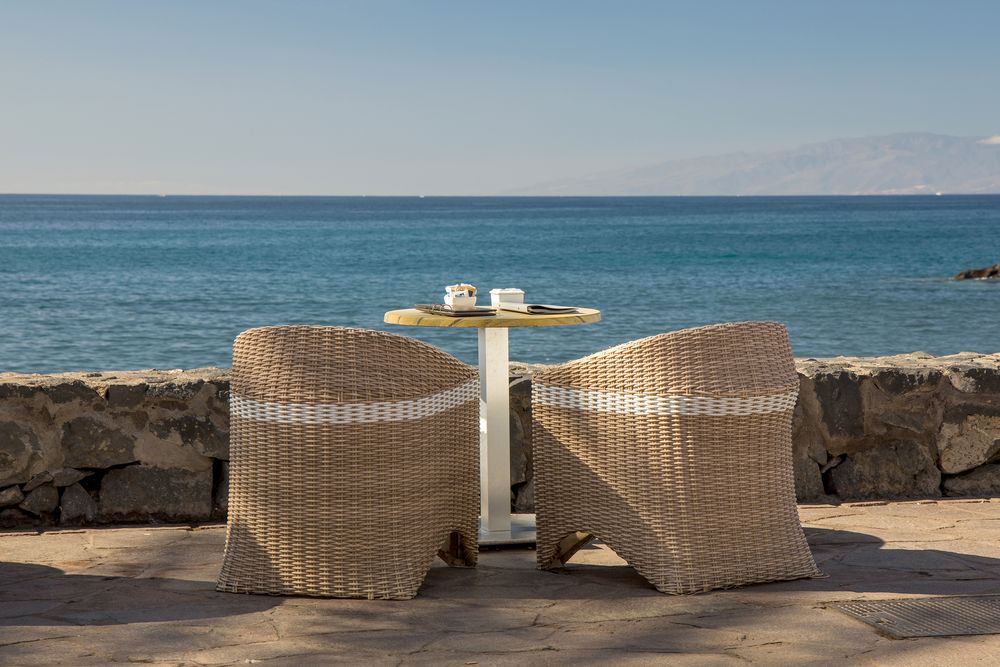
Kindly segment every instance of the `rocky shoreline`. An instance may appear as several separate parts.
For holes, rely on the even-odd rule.
[[[226,518],[229,460],[228,370],[208,368],[183,371],[141,371],[48,375],[0,374],[0,527],[149,522],[203,522]],[[801,390],[792,423],[797,496],[801,502],[1000,495],[1000,354],[965,353],[942,357],[916,353],[892,357],[797,359]],[[518,512],[533,512],[534,486],[531,453],[531,366],[513,364],[511,374],[512,506]]]
[[[954,277],[955,280],[1000,280],[1000,263],[991,266],[978,269],[972,269],[961,272]]]

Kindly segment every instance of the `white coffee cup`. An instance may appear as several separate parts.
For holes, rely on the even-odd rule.
[[[447,293],[444,297],[445,304],[450,306],[455,310],[470,310],[474,308],[477,300],[476,296],[470,296],[466,293],[461,293],[455,294]]]

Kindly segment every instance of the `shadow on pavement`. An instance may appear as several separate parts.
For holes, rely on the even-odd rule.
[[[805,534],[817,564],[826,577],[750,585],[732,590],[756,593],[799,591],[817,592],[826,591],[843,594],[848,592],[941,595],[1000,593],[1000,559],[959,553],[941,549],[888,547],[882,539],[866,533],[832,529],[805,528]],[[552,571],[534,571],[534,551],[518,555],[518,567],[490,567],[499,560],[486,551],[479,571],[458,572],[442,568],[432,570],[420,593],[438,598],[485,597],[512,599],[615,599],[660,594],[628,565],[596,554],[600,549],[592,543],[579,552],[564,568]],[[580,562],[596,556],[606,562],[597,564]]]
[[[0,561],[0,626],[53,625],[110,625],[147,622],[203,619],[254,613],[267,610],[281,604],[282,598],[221,593],[214,590],[214,582],[161,578],[72,574],[48,566]]]

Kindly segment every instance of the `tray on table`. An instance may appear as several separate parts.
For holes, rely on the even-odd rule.
[[[453,317],[484,316],[492,316],[496,314],[496,309],[491,307],[475,307],[471,309],[463,309],[457,310],[445,304],[416,304],[414,307],[418,310],[432,314]]]

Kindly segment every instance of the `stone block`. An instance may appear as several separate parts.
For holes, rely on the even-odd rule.
[[[526,483],[521,485],[515,489],[515,493],[513,501],[513,511],[517,513],[535,513],[535,487],[534,478]]]
[[[24,485],[23,489],[25,492],[29,492],[42,485],[53,482],[53,476],[52,472],[48,470],[45,470],[35,475]]]
[[[12,506],[18,505],[23,501],[25,497],[20,487],[16,486],[11,486],[11,487],[0,489],[0,508],[4,508]]]
[[[45,484],[35,489],[29,493],[18,507],[21,509],[37,516],[41,516],[51,514],[58,507],[59,501],[59,494],[55,487],[50,484]]]
[[[516,401],[518,397],[530,398],[531,392],[531,383],[530,376],[522,375],[516,375],[512,374],[510,377],[510,386],[509,391],[512,399]]]
[[[889,395],[896,396],[920,390],[929,391],[934,389],[941,381],[943,373],[940,369],[916,366],[918,367],[911,367],[880,368],[872,374],[872,379],[878,389]]]
[[[800,383],[799,398],[794,408],[792,422],[793,462],[797,500],[803,501],[818,500],[824,498],[824,490],[820,467],[825,465],[829,457],[822,428],[819,422],[821,409],[815,395],[812,380],[800,375]]]
[[[63,425],[61,445],[64,453],[64,462],[66,466],[78,468],[105,468],[135,462],[137,458],[134,450],[135,436],[120,428],[112,428],[88,416],[80,416]]]
[[[53,485],[57,487],[67,487],[73,485],[92,474],[91,472],[85,472],[71,468],[63,467],[51,471]]]
[[[874,448],[858,451],[847,455],[843,462],[828,471],[830,485],[836,495],[843,499],[879,499],[939,497],[941,476],[928,447],[918,442],[899,442],[887,443]]]
[[[107,387],[106,399],[109,407],[120,409],[138,407],[145,399],[147,386],[144,382],[139,384],[114,384]]]
[[[102,479],[99,498],[98,516],[101,521],[146,521],[152,519],[168,521],[204,521],[211,517],[213,487],[211,470],[195,471],[135,465],[108,471]]]
[[[146,390],[146,395],[151,398],[162,399],[185,404],[195,397],[205,387],[206,383],[203,379],[193,379],[189,377],[183,378],[179,377],[172,381],[150,382]]]
[[[213,501],[214,516],[219,517],[223,517],[228,513],[229,475],[229,467],[230,465],[228,461],[219,461],[216,465],[216,469],[214,482]]]
[[[136,442],[135,453],[140,465],[168,469],[180,469],[194,471],[210,471],[213,465],[213,459],[200,454],[192,447],[188,447],[181,444],[176,434],[172,438],[163,439],[150,431],[146,431],[139,434]]]
[[[88,522],[94,521],[97,515],[97,505],[88,492],[77,482],[65,488],[60,499],[60,524],[70,524],[83,521]]]
[[[915,374],[898,376],[883,370],[876,374],[884,377],[894,377],[899,384],[889,384],[889,392],[881,387],[875,378],[862,381],[862,396],[864,407],[864,433],[866,438],[878,438],[888,440],[905,440],[936,431],[942,419],[942,399],[939,392],[933,390],[937,385],[929,384],[919,385],[917,390],[904,391],[906,386],[912,389],[919,380]]]
[[[940,468],[944,473],[953,474],[964,472],[994,460],[1000,452],[1000,416],[982,415],[968,415],[959,423],[943,423],[939,432],[937,440]]]
[[[981,466],[968,473],[951,477],[946,477],[942,483],[946,496],[1000,496],[1000,465],[991,464]]]
[[[526,442],[525,433],[520,416],[513,409],[510,414],[509,424],[510,440],[510,464],[511,486],[523,483],[527,480],[530,444]]]
[[[182,444],[193,449],[204,456],[225,460],[229,459],[229,434],[217,428],[210,419],[191,414],[185,416],[164,418],[151,422],[149,427],[152,432],[161,438],[168,438],[176,433]]]
[[[973,394],[978,393],[984,393],[1000,395],[1000,368],[992,368],[969,364],[954,366],[948,369],[947,376],[949,381],[954,388],[960,392]]]
[[[817,461],[813,453],[821,439],[814,430],[814,426],[810,424],[803,417],[798,418],[795,429],[796,435],[793,439],[793,460],[796,494],[797,500],[802,501],[818,500],[824,496],[824,489],[821,472],[821,465]],[[820,445],[823,459],[827,459],[826,452]]]
[[[842,370],[827,372],[819,372],[813,378],[814,390],[822,410],[822,419],[831,437],[856,438],[864,435],[863,420],[863,407],[859,378],[855,373]]]
[[[101,399],[101,396],[95,388],[82,380],[78,379],[69,381],[61,381],[48,385],[43,388],[44,392],[53,403],[58,404],[68,403],[74,401],[80,401],[86,403],[92,403]]]
[[[31,398],[36,393],[41,392],[40,388],[26,385],[17,380],[17,376],[12,376],[14,379],[6,381],[0,381],[0,401],[7,401]]]
[[[889,433],[898,429],[911,433],[918,434],[926,432],[928,428],[928,414],[926,410],[919,412],[913,409],[923,407],[920,403],[906,406],[899,409],[892,406],[886,406],[880,410],[867,410],[866,412],[871,418],[874,426],[872,430],[881,433]]]
[[[33,460],[41,449],[39,439],[30,426],[11,421],[0,421],[0,486],[16,483],[23,483],[29,481],[32,476],[31,467]]]

